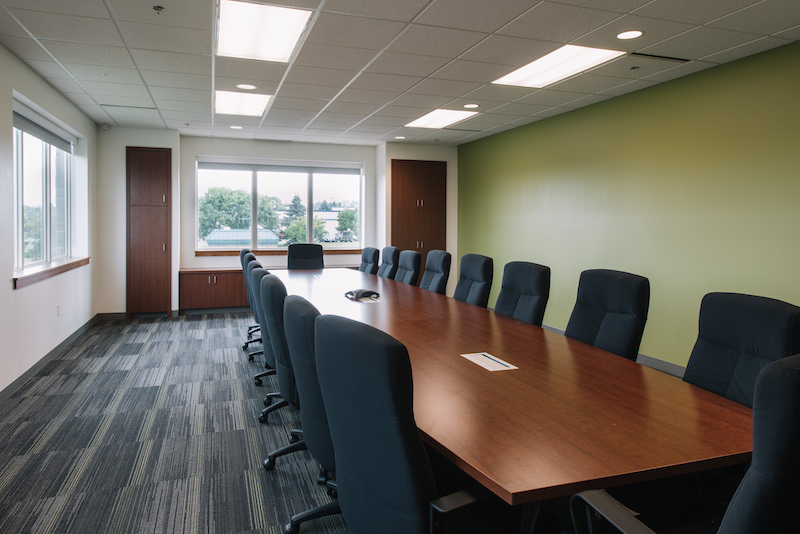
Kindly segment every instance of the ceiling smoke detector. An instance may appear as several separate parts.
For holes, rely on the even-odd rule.
[[[163,6],[159,5],[153,5],[152,8],[155,12],[159,15],[165,12],[166,10],[167,9]]]

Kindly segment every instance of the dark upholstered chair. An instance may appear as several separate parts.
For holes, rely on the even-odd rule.
[[[613,270],[596,269],[582,272],[579,281],[577,299],[565,332],[567,336],[635,361],[638,353],[648,313],[650,292],[649,279],[637,275]]]
[[[755,380],[761,368],[769,362],[800,352],[800,308],[785,302],[769,298],[743,294],[727,293],[709,293],[702,299],[699,317],[699,334],[691,354],[684,376],[684,380],[752,408]]]
[[[393,279],[397,270],[399,261],[399,249],[393,246],[383,247],[381,263],[377,272],[377,275],[383,277]]]
[[[541,326],[549,297],[550,281],[550,267],[528,262],[514,261],[505,264],[501,290],[495,305],[495,312],[536,325]]]
[[[288,269],[324,269],[323,250],[322,245],[318,244],[298,243],[288,245],[287,256],[288,254],[287,265]]]
[[[366,247],[362,250],[361,261],[358,271],[365,272],[371,274],[376,274],[379,266],[379,250],[374,247]]]
[[[290,294],[284,301],[284,323],[288,347],[296,379],[302,410],[300,414],[304,438],[309,451],[321,468],[319,483],[325,484],[330,494],[334,494],[331,479],[335,479],[335,459],[328,421],[317,374],[315,348],[315,322],[319,312],[312,304],[302,297]],[[286,534],[297,532],[301,523],[310,520],[341,512],[338,501],[333,501],[292,516],[290,523],[287,527]]]
[[[427,255],[424,269],[419,287],[431,291],[444,295],[449,277],[451,264],[451,254],[442,250],[430,250]]]
[[[430,531],[432,523],[439,524],[440,513],[449,512],[446,504],[460,499],[438,499],[437,481],[427,452],[414,419],[412,374],[408,353],[405,346],[389,335],[373,327],[344,317],[324,315],[317,318],[315,336],[318,377],[330,426],[335,455],[339,504],[350,531],[354,534],[419,534]],[[484,525],[477,528],[481,519],[490,520],[494,525],[501,520],[496,512],[478,516],[475,525],[478,532],[489,532]],[[469,503],[474,502],[467,491],[458,493]]]
[[[393,280],[412,285],[416,285],[418,280],[421,262],[421,256],[419,252],[411,250],[405,250],[399,253],[398,267]]]
[[[249,248],[243,248],[240,252],[240,261],[244,278],[248,305],[253,310],[253,303],[251,299],[251,292],[249,287],[250,281],[247,275],[247,264],[251,261],[256,259]],[[242,347],[245,351],[251,343],[260,342],[260,338],[254,339],[255,333],[259,331],[260,328],[257,322],[255,324],[248,326],[246,334],[246,340]],[[252,361],[254,357],[250,356],[250,360]]]
[[[647,526],[635,519],[630,510],[601,490],[582,492],[572,497],[571,505],[574,527],[577,534],[617,531],[632,534],[652,534],[657,531],[666,531],[661,528],[666,518],[670,532],[733,534],[757,533],[786,534],[798,532],[796,507],[800,499],[800,457],[796,454],[800,447],[800,354],[769,363],[762,368],[755,383],[753,402],[753,455],[751,463],[719,522],[720,513],[715,514],[713,507],[704,508],[697,516],[684,515],[684,509]]]
[[[254,312],[256,316],[261,334],[262,350],[250,353],[253,355],[263,354],[265,371],[254,375],[254,381],[256,385],[261,385],[263,377],[275,374],[275,358],[270,343],[269,336],[265,321],[261,299],[260,286],[262,278],[270,273],[267,270],[263,269],[258,261],[254,260],[249,262],[247,268],[250,274],[252,295],[254,302]]]
[[[489,257],[477,254],[464,254],[461,259],[459,279],[455,288],[454,298],[465,302],[483,307],[487,306],[492,283],[493,273],[493,260]]]

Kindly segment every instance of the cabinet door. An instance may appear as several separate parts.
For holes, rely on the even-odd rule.
[[[446,161],[391,160],[392,182],[392,206],[399,209],[445,209],[446,203]]]
[[[127,313],[170,312],[170,270],[168,239],[168,209],[162,206],[129,206],[128,236]]]
[[[190,309],[209,308],[213,307],[214,299],[214,294],[213,275],[205,273],[181,273],[179,277],[179,305],[180,309]]]
[[[222,273],[216,273],[212,275],[214,283],[214,307],[226,308],[227,307],[244,307],[248,306],[245,284],[242,272],[224,272]]]
[[[171,150],[160,148],[127,147],[127,168],[128,190],[128,201],[130,205],[165,205],[169,196],[169,190],[171,179]]]

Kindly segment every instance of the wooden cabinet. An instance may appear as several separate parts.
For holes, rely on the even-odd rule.
[[[127,200],[127,239],[126,314],[145,313],[162,313],[171,314],[171,252],[170,225],[171,149],[126,147]]]
[[[248,303],[242,270],[182,270],[179,274],[179,293],[180,309],[222,308],[233,307],[247,307]]]
[[[416,250],[421,253],[423,267],[429,250],[446,249],[446,161],[391,160],[392,176],[391,195],[391,244],[402,250]]]

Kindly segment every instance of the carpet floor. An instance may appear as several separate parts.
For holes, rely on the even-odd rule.
[[[300,426],[299,413],[287,407],[272,413],[267,424],[257,422],[265,393],[278,390],[275,377],[267,377],[259,388],[251,377],[264,367],[258,357],[251,363],[241,347],[251,316],[248,312],[144,319],[98,321],[0,404],[0,533],[119,533],[154,534],[217,533],[280,534],[292,514],[330,501],[323,488],[316,484],[317,467],[307,450],[278,458],[274,471],[266,472],[261,465],[268,452],[288,443],[289,430]],[[304,523],[303,534],[344,534],[348,532],[340,515]]]

